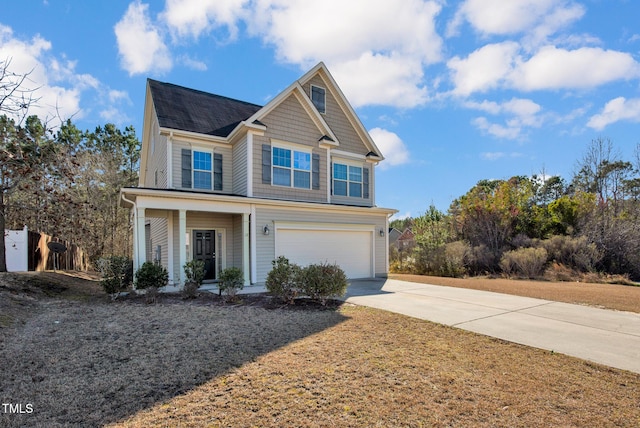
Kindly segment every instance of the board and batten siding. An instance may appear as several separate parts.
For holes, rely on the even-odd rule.
[[[386,232],[384,237],[379,237],[379,229],[386,229],[386,214],[368,214],[360,212],[351,213],[343,211],[322,210],[317,211],[304,209],[280,208],[268,208],[257,206],[256,211],[256,219],[252,226],[256,228],[257,282],[264,282],[268,273],[272,267],[271,261],[278,256],[275,252],[275,245],[276,233],[275,226],[277,222],[308,223],[309,227],[320,223],[323,227],[332,224],[339,226],[352,225],[356,228],[366,225],[371,225],[375,229],[373,234],[374,244],[374,271],[376,276],[382,276],[387,274],[386,263]],[[263,229],[266,224],[270,230],[269,235],[263,235]],[[307,245],[313,245],[312,241]]]
[[[173,187],[177,189],[182,189],[182,149],[199,150],[209,150],[215,153],[222,154],[222,171],[223,183],[222,191],[216,191],[216,193],[227,193],[231,194],[233,191],[233,162],[232,147],[208,143],[202,144],[191,143],[181,140],[175,139],[172,144],[173,148],[172,160],[173,180]],[[201,188],[196,191],[204,191]]]
[[[277,107],[261,120],[266,125],[267,129],[264,136],[253,135],[253,193],[255,197],[313,202],[327,202],[326,175],[326,150],[318,148],[318,140],[323,136],[310,118],[296,97],[292,94]],[[274,186],[270,184],[263,183],[262,170],[262,145],[272,145],[272,140],[287,142],[312,148],[312,153],[320,156],[320,188],[315,190],[298,189],[292,187]]]

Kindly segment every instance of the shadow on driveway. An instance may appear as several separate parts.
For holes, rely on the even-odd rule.
[[[350,280],[346,293],[343,299],[346,299],[350,297],[360,296],[377,295],[392,294],[392,292],[383,290],[384,285],[388,282],[386,278],[376,278],[374,279],[364,279]]]

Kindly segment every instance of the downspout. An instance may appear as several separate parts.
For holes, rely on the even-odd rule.
[[[121,193],[121,199],[125,202],[131,205],[133,209],[133,216],[134,220],[133,223],[135,228],[137,228],[137,207],[135,202],[126,198],[124,194],[125,193]],[[134,244],[135,248],[134,249],[134,258],[136,259],[134,265],[138,262],[137,258],[139,257],[138,236],[133,236]],[[136,235],[138,234],[133,234]]]

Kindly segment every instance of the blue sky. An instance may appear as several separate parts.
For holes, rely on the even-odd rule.
[[[30,112],[44,118],[69,117],[84,130],[111,122],[121,127],[132,124],[141,136],[145,82],[148,77],[263,105],[320,61],[324,61],[387,159],[377,169],[377,205],[399,210],[398,216],[418,216],[432,204],[443,210],[480,180],[545,173],[570,178],[577,161],[593,138],[610,138],[626,160],[631,160],[640,138],[640,2],[629,0],[468,0],[464,1],[378,0],[231,0],[99,1],[28,0],[4,2],[0,19],[0,59],[11,58],[11,70],[20,74],[32,70],[30,77],[40,101]]]

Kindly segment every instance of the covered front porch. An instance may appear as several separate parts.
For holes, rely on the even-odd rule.
[[[250,226],[252,213],[255,209],[252,204],[239,202],[240,197],[160,191],[152,189],[133,189],[122,197],[131,206],[134,218],[133,225],[133,261],[135,271],[147,260],[162,264],[169,272],[169,286],[180,288],[185,282],[184,266],[189,260],[198,259],[204,261],[206,273],[205,286],[214,283],[223,269],[234,266],[243,270],[245,287],[255,283],[255,266],[252,269],[251,242],[255,242],[255,233]]]

